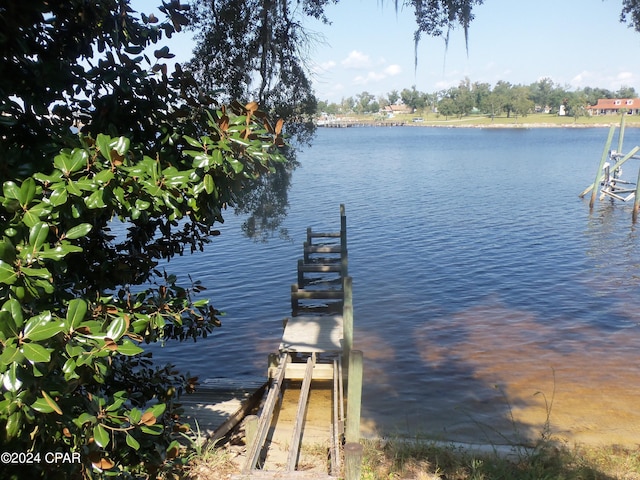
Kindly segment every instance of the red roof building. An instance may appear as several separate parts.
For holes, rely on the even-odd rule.
[[[622,113],[623,109],[628,115],[640,115],[640,101],[639,97],[634,99],[599,99],[596,105],[587,107],[587,109],[591,115],[616,115]]]

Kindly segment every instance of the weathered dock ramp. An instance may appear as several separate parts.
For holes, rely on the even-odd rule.
[[[266,479],[337,479],[343,470],[342,446],[347,440],[352,446],[347,450],[355,452],[345,457],[345,477],[349,479],[357,477],[362,451],[358,449],[362,379],[362,353],[353,350],[353,317],[352,282],[348,274],[347,236],[345,208],[341,205],[340,232],[321,233],[308,228],[302,257],[297,266],[297,283],[291,287],[292,316],[285,321],[282,339],[277,352],[270,356],[268,369],[269,387],[259,415],[246,419],[247,450],[246,459],[241,474],[233,476],[233,480]],[[303,446],[325,449],[326,465],[308,465],[302,460]]]

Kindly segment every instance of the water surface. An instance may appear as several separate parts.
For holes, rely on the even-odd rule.
[[[208,339],[189,346],[166,346],[161,356],[200,377],[252,377],[265,375],[267,354],[277,349],[283,318],[289,315],[289,293],[307,226],[327,231],[339,229],[339,203],[346,204],[350,273],[354,280],[355,344],[366,356],[362,423],[367,433],[405,433],[449,440],[497,442],[537,436],[548,420],[554,433],[571,441],[640,444],[640,414],[634,406],[640,393],[639,329],[640,285],[640,256],[638,230],[631,224],[631,205],[598,202],[592,213],[578,194],[593,181],[607,133],[607,129],[449,129],[400,127],[392,128],[320,129],[315,144],[300,155],[301,167],[294,172],[286,227],[289,237],[256,244],[240,234],[241,219],[229,212],[218,236],[203,254],[170,262],[170,270],[202,280],[214,305],[226,312],[221,329]],[[627,129],[625,151],[640,143],[640,130]],[[638,164],[626,168],[627,179],[636,180]]]

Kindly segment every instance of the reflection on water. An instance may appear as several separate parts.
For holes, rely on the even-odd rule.
[[[264,376],[267,354],[278,347],[283,317],[289,315],[289,292],[307,225],[322,231],[338,228],[338,204],[347,204],[350,269],[354,282],[355,344],[366,356],[362,423],[367,432],[405,432],[449,440],[505,442],[536,438],[548,418],[553,432],[569,440],[632,444],[640,443],[640,413],[634,409],[640,386],[638,313],[640,309],[640,248],[637,227],[631,226],[631,206],[599,202],[592,213],[578,194],[593,180],[607,129],[502,130],[498,131],[412,128],[321,129],[314,147],[299,156],[300,166],[293,174],[288,213],[282,224],[290,237],[256,244],[243,237],[240,228],[243,218],[229,218],[201,259],[184,258],[170,263],[178,273],[190,272],[204,282],[215,306],[227,313],[222,328],[210,338],[187,349],[168,346],[161,355],[194,374],[225,377]],[[640,131],[627,129],[626,142],[640,144]]]

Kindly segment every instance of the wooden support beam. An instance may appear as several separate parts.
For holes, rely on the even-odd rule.
[[[361,406],[363,375],[363,355],[361,351],[352,349],[349,359],[348,381],[347,390],[347,410],[345,434],[345,439],[347,443],[358,443],[360,439],[360,428]]]
[[[312,380],[331,380],[333,377],[333,367],[331,364],[319,363],[315,363],[313,369]],[[285,379],[290,380],[302,380],[304,377],[306,369],[306,363],[288,363],[285,375]],[[277,367],[269,367],[268,374],[269,378],[272,378],[278,374],[278,370]]]
[[[342,290],[306,290],[297,288],[296,290],[291,292],[292,298],[301,299],[343,299],[344,294],[343,294]]]
[[[634,204],[632,215],[632,223],[636,223],[638,215],[638,211],[640,210],[640,170],[639,168],[638,175],[638,179],[637,179],[635,195]]]
[[[297,411],[290,444],[287,461],[287,471],[294,471],[298,460],[302,434],[302,428],[306,412],[314,365],[316,360],[315,352],[307,361],[303,382],[300,389],[300,393]]]
[[[340,253],[342,252],[342,247],[339,245],[311,245],[305,244],[304,249],[305,255],[319,253],[329,254]]]
[[[250,472],[255,468],[268,433],[277,401],[278,400],[284,379],[289,356],[286,352],[280,355],[279,369],[278,374],[273,380],[268,393],[260,418],[254,441],[248,448],[246,460],[243,470],[245,474]]]
[[[589,208],[593,208],[598,187],[601,181],[603,167],[605,162],[608,157],[610,148],[615,130],[616,127],[613,124],[610,128],[609,132],[601,158],[594,182],[590,189],[585,190],[581,196],[585,196],[591,188],[591,196],[589,204]]]

